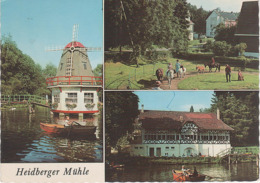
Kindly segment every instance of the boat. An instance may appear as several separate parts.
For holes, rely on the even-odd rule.
[[[191,182],[197,182],[204,181],[206,176],[207,175],[199,174],[196,176],[191,175],[193,174],[189,175],[185,175],[182,171],[176,170],[172,170],[173,177],[173,181],[180,182],[188,181]]]
[[[96,131],[96,126],[83,126],[76,123],[76,125],[64,126],[66,125],[56,124],[40,123],[40,125],[41,129],[47,133],[51,134],[62,135],[68,135],[66,136],[73,135],[94,135],[94,134]]]

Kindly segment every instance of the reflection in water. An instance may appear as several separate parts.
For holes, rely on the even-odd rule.
[[[113,182],[117,181],[122,182],[130,181],[128,182],[137,182],[135,181],[142,182],[146,181],[153,182],[157,181],[160,182],[173,182],[173,177],[171,171],[173,169],[180,170],[182,165],[152,165],[150,166],[125,166],[125,168],[121,170],[110,170],[106,169],[106,182]],[[195,165],[198,171],[203,174],[207,175],[206,180],[210,182],[237,181],[256,181],[259,177],[259,169],[256,165],[256,163],[242,163],[234,165],[235,164],[229,165],[209,164],[199,164]],[[194,165],[186,165],[186,168],[193,169]]]
[[[2,141],[1,145],[2,153],[1,160],[6,163],[17,162],[102,162],[103,145],[102,140],[102,123],[97,116],[93,117],[93,123],[97,128],[96,133],[92,136],[84,138],[74,138],[60,137],[47,134],[40,129],[40,122],[56,123],[57,119],[51,117],[48,109],[37,106],[35,114],[28,114],[26,108],[13,111],[2,111],[1,119],[2,137]]]

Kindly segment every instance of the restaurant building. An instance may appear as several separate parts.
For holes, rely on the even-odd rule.
[[[224,123],[220,118],[219,112],[218,110],[217,114],[211,113],[185,112],[164,111],[142,110],[135,124],[135,130],[132,136],[130,155],[133,156],[159,157],[163,156],[168,157],[189,157],[198,155],[207,156],[217,156],[217,154],[231,147],[230,142],[230,133],[233,129]]]

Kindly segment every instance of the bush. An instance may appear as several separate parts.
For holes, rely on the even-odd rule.
[[[247,47],[247,44],[245,43],[241,43],[239,44],[238,44],[234,47],[237,52],[238,52],[240,56],[244,56],[244,53]]]
[[[214,44],[212,40],[207,40],[206,44],[203,46],[206,52],[211,51],[212,51],[213,45]]]
[[[229,53],[232,46],[229,44],[228,44],[224,41],[215,41],[213,45],[213,50],[212,48],[213,53],[217,56],[225,56],[229,54],[227,53]]]

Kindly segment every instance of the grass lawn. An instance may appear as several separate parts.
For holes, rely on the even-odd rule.
[[[245,81],[238,81],[237,78],[237,72],[233,72],[231,76],[231,82],[226,82],[226,78],[224,73],[212,72],[213,73],[197,74],[196,76],[187,78],[188,79],[183,80],[178,84],[178,88],[182,90],[191,90],[189,89],[196,90],[227,90],[248,89],[258,89],[259,77],[257,73],[253,74],[249,73],[243,73]]]
[[[236,68],[232,67],[232,71],[233,71],[230,83],[226,83],[224,71],[225,66],[221,66],[221,72],[216,72],[208,73],[208,67],[205,74],[196,74],[196,65],[202,65],[202,63],[206,61],[193,61],[193,62],[181,59],[179,59],[181,64],[183,64],[186,68],[188,73],[190,72],[195,73],[195,75],[180,81],[178,85],[178,89],[185,90],[212,90],[216,89],[221,90],[253,89],[258,89],[259,78],[257,69],[253,69],[247,68],[243,73],[245,81],[237,81],[237,70],[241,68]],[[132,89],[150,89],[153,85],[157,79],[155,75],[155,69],[162,68],[165,74],[168,64],[170,61],[175,69],[176,58],[168,58],[167,60],[154,64],[144,64],[137,68],[136,69],[136,65],[127,65],[120,62],[112,63],[114,62],[105,62],[105,88],[109,90],[118,89],[127,89],[128,85]]]

